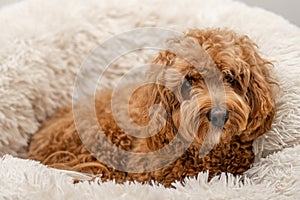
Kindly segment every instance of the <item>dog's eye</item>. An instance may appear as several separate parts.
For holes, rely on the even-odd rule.
[[[191,77],[186,77],[187,82],[188,81],[190,85],[194,85],[196,82],[195,78]]]
[[[195,82],[195,79],[191,77],[186,77],[184,80],[184,81],[181,87],[181,93],[184,99],[189,99],[190,95],[190,91],[193,84],[194,86]]]
[[[225,79],[229,84],[234,85],[235,84],[235,80],[233,76],[234,75],[229,74],[226,74],[224,78],[225,78]]]
[[[182,86],[189,88],[193,85],[195,84],[196,80],[192,77],[185,77],[185,79]]]
[[[189,81],[185,80],[182,85],[182,89],[190,89],[191,85]]]

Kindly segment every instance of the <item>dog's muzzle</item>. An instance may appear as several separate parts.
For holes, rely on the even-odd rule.
[[[212,108],[207,114],[207,117],[210,122],[215,126],[219,128],[222,128],[226,123],[229,117],[229,113],[227,109],[222,107],[214,107],[216,108]]]

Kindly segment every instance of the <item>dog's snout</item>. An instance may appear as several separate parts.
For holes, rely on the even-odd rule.
[[[215,126],[219,128],[222,128],[226,123],[229,117],[229,113],[227,109],[226,108],[222,108],[216,107],[217,108],[213,108],[207,113],[207,117],[210,122]]]

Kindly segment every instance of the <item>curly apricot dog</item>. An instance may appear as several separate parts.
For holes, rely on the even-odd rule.
[[[173,48],[160,52],[148,71],[146,79],[153,82],[136,88],[130,97],[129,104],[123,106],[135,124],[142,126],[152,123],[145,131],[144,138],[129,134],[122,128],[118,124],[114,118],[111,102],[112,98],[112,91],[102,91],[95,97],[95,109],[98,123],[104,133],[100,133],[90,125],[85,110],[88,105],[83,101],[78,105],[83,127],[83,134],[78,135],[73,116],[71,106],[60,111],[43,125],[42,129],[33,136],[29,148],[28,158],[40,161],[48,166],[98,175],[102,181],[114,179],[118,184],[127,181],[136,181],[151,184],[153,180],[170,188],[174,181],[183,181],[185,177],[195,177],[200,171],[209,171],[210,178],[222,172],[229,172],[235,174],[241,174],[248,169],[255,159],[252,150],[252,141],[270,129],[275,112],[274,93],[273,89],[276,83],[270,75],[270,68],[272,64],[259,56],[255,44],[247,37],[225,29],[207,29],[205,30],[190,30],[184,37],[173,39]],[[172,146],[159,156],[147,160],[145,155],[157,152],[167,146]],[[109,142],[113,143],[117,148],[133,154],[120,154],[110,147]],[[202,48],[203,52],[189,49],[189,45],[194,42]],[[151,109],[155,104],[165,111]],[[125,166],[131,170],[125,172]],[[176,159],[168,159],[177,155]],[[122,117],[122,110],[118,115]],[[156,134],[149,134],[155,130]],[[117,103],[122,106],[121,100]],[[209,60],[204,54],[209,55]],[[122,98],[122,93],[117,95]],[[184,144],[189,145],[183,148]],[[130,156],[135,154],[139,156]]]

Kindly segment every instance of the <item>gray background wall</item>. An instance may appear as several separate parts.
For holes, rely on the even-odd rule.
[[[20,1],[21,0],[0,0],[0,7],[1,7],[8,4]]]
[[[274,12],[278,14],[283,16],[291,22],[295,24],[299,27],[300,27],[300,9],[299,11],[300,5],[300,0],[237,0],[240,1],[244,2],[247,4],[251,6],[256,6],[261,7]],[[16,2],[21,0],[0,0],[0,7],[1,7],[8,4]]]
[[[287,19],[294,24],[296,24],[299,28],[300,26],[300,1],[298,0],[238,0],[245,3],[251,6],[255,6],[265,8],[265,9],[273,12],[285,17]]]

